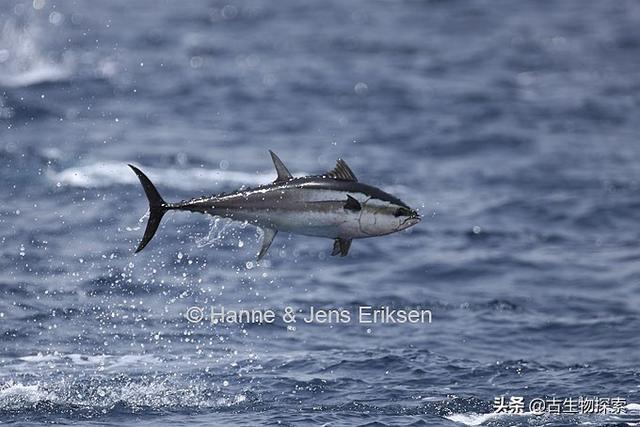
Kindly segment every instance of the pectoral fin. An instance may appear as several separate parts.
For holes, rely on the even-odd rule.
[[[352,241],[351,239],[335,238],[334,243],[333,250],[331,254],[333,256],[340,254],[341,258],[347,255]]]
[[[351,196],[347,194],[347,200],[344,206],[344,209],[356,212],[361,210],[362,208],[360,202]]]
[[[277,230],[273,229],[265,228],[263,230],[263,236],[261,249],[257,257],[257,260],[260,261],[266,254],[273,240],[277,233]]]

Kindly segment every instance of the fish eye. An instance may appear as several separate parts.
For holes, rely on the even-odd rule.
[[[399,207],[394,213],[395,218],[396,217],[405,216],[411,216],[411,211],[408,209],[403,207]]]

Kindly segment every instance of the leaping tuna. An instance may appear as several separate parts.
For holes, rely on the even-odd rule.
[[[263,230],[263,240],[257,259],[261,260],[266,254],[278,231],[334,239],[332,255],[347,256],[353,239],[386,235],[403,230],[421,221],[419,214],[397,198],[373,186],[360,183],[344,160],[339,159],[334,169],[322,175],[295,178],[275,153],[269,150],[278,176],[274,182],[251,189],[241,190],[232,193],[201,197],[174,203],[165,202],[152,183],[142,171],[133,165],[129,165],[139,178],[149,202],[150,215],[143,237],[135,252],[139,252],[146,247],[155,234],[163,216],[168,210],[179,210],[197,212],[224,217],[253,224]]]

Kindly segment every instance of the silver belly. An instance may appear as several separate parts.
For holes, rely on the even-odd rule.
[[[222,214],[235,220],[244,221],[265,228],[269,228],[301,235],[332,238],[349,238],[368,237],[361,232],[359,221],[360,217],[358,212],[345,211],[341,202],[314,202],[312,203],[302,203],[301,209],[275,208],[255,209],[257,208],[233,210]]]

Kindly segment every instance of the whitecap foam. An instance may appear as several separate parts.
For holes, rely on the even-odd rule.
[[[470,426],[477,426],[482,424],[488,421],[501,415],[502,414],[496,413],[487,413],[483,414],[473,413],[469,413],[465,414],[461,413],[459,414],[452,414],[444,417],[450,420],[455,422]]]
[[[636,403],[630,403],[626,405],[625,408],[628,411],[632,411],[636,412],[636,411],[640,412],[640,404]]]
[[[20,360],[27,362],[38,363],[50,361],[54,360],[59,358],[59,355],[54,353],[50,354],[37,353],[39,354],[19,357],[19,361]]]
[[[150,355],[140,355],[136,354],[128,355],[117,355],[119,356],[105,354],[91,355],[72,353],[66,354],[56,352],[47,354],[39,353],[35,355],[30,355],[19,357],[19,360],[23,361],[28,369],[31,364],[47,364],[49,365],[58,363],[66,365],[70,364],[81,366],[100,366],[107,369],[112,369],[139,365],[158,364],[163,362],[159,359]]]
[[[17,383],[13,381],[8,382],[0,386],[0,399],[13,396],[36,396],[39,391],[39,385],[25,385],[21,383]]]
[[[252,185],[258,185],[270,182],[275,177],[273,172],[258,174],[216,169],[193,168],[187,169],[161,168],[153,168],[142,166],[141,168],[156,185],[160,184],[164,186],[186,190],[192,190],[199,187],[216,187],[223,183],[228,183]],[[79,166],[71,167],[58,172],[49,171],[48,176],[49,180],[55,185],[59,184],[83,188],[99,188],[122,184],[138,184],[138,180],[135,174],[130,170],[125,162],[102,162]]]
[[[46,401],[58,405],[69,405],[75,409],[90,410],[98,410],[103,413],[121,403],[131,408],[149,407],[159,409],[186,408],[210,408],[235,406],[246,402],[247,396],[242,393],[226,395],[215,388],[209,388],[212,384],[196,383],[177,383],[168,378],[154,378],[150,381],[121,378],[116,380],[101,376],[96,376],[93,381],[62,382],[58,383],[48,382],[29,384],[11,381],[0,385],[0,405],[4,410],[21,411],[32,411],[35,404]]]
[[[470,426],[476,426],[484,424],[486,422],[496,418],[502,418],[519,416],[523,417],[536,416],[540,415],[532,412],[512,413],[499,412],[485,413],[472,413],[459,413],[445,416],[449,420]]]
[[[159,358],[149,355],[123,355],[121,356],[110,356],[110,360],[106,367],[108,371],[109,370],[115,370],[126,367],[139,366],[146,366],[152,364],[159,364],[164,363]]]
[[[41,83],[58,81],[67,79],[73,74],[73,58],[68,54],[62,56],[61,62],[54,62],[41,52],[39,44],[40,30],[32,21],[20,26],[14,19],[8,19],[4,24],[0,33],[0,46],[7,46],[3,50],[2,61],[0,61],[0,85],[7,87],[24,87]]]
[[[55,395],[42,389],[39,384],[26,385],[20,382],[15,382],[11,380],[6,383],[0,385],[0,406],[4,410],[19,410],[23,408],[29,408],[39,402],[46,400],[55,400]]]
[[[24,87],[47,82],[51,82],[62,81],[70,77],[72,71],[59,64],[37,62],[29,66],[29,68],[21,72],[9,73],[2,73],[0,79],[0,85],[7,87]]]

